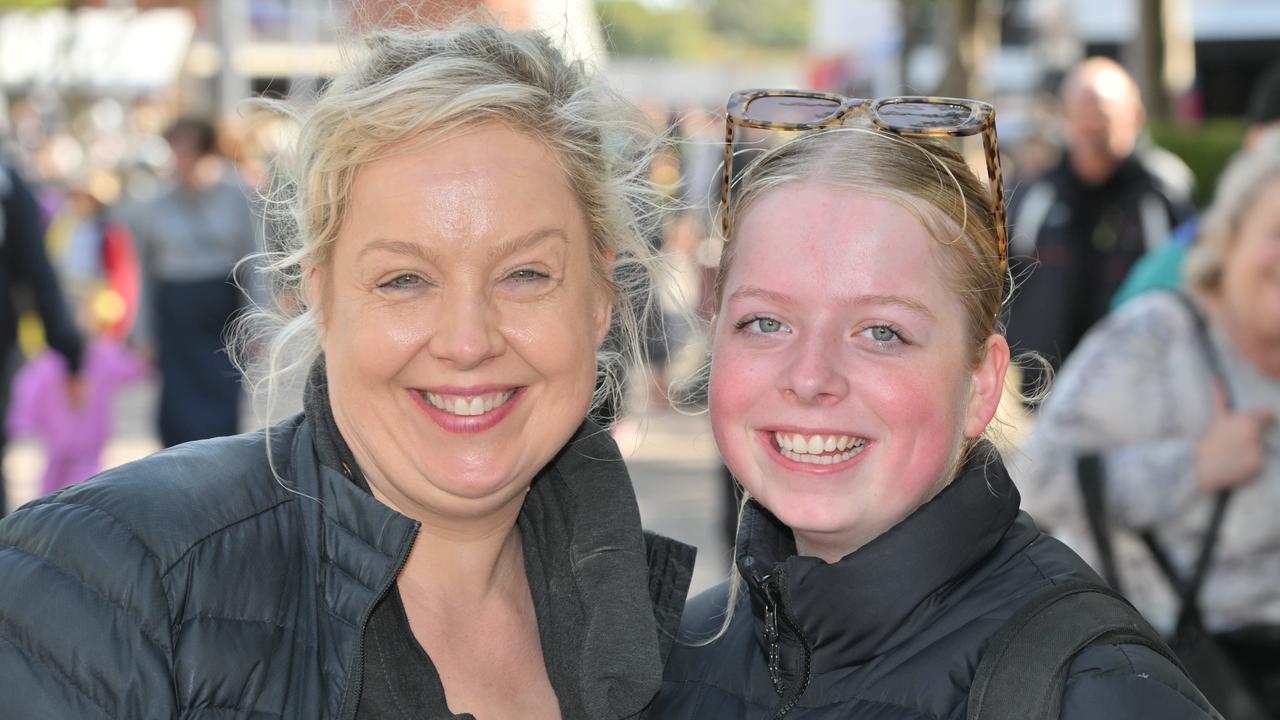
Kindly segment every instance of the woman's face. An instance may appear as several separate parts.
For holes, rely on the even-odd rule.
[[[946,484],[945,472],[963,437],[977,438],[995,413],[1008,360],[1008,345],[993,334],[978,368],[971,367],[966,315],[958,297],[948,288],[935,255],[938,244],[922,224],[898,203],[808,180],[767,192],[742,218],[735,257],[724,282],[724,299],[715,323],[711,387],[711,416],[716,440],[730,470],[752,495],[794,531],[800,552],[833,561],[862,546],[906,517]]]
[[[593,262],[587,221],[556,160],[542,142],[499,125],[486,125],[367,164],[356,175],[347,217],[327,265],[313,272],[313,303],[319,301],[331,400],[338,425],[379,498],[402,513],[419,518],[479,517],[519,502],[535,474],[559,451],[585,417],[595,384],[595,351],[609,326],[610,302]]]
[[[1236,235],[1224,259],[1222,282],[1222,291],[1227,309],[1245,330],[1263,342],[1274,342],[1280,338],[1280,180],[1272,180],[1262,191],[1249,210],[1243,215]]]

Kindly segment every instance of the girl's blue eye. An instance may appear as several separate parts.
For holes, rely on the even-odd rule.
[[[770,318],[760,318],[755,321],[757,329],[763,333],[774,333],[780,331],[782,327],[781,322]]]
[[[874,326],[868,329],[872,339],[878,342],[887,343],[900,338],[899,334],[894,330],[887,326],[879,325],[881,326]]]
[[[750,327],[756,332],[763,334],[773,334],[787,330],[785,324],[778,320],[767,317],[752,317],[737,323],[736,328],[740,330]]]

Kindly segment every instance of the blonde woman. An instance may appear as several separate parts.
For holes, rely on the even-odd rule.
[[[1092,330],[1064,367],[1030,438],[1017,478],[1034,512],[1090,560],[1098,559],[1082,506],[1076,471],[1081,458],[1095,457],[1102,470],[1106,514],[1117,531],[1115,543],[1121,587],[1158,627],[1172,632],[1185,606],[1149,549],[1136,541],[1135,533],[1148,532],[1181,582],[1192,580],[1220,491],[1231,491],[1197,603],[1204,626],[1214,634],[1272,717],[1280,714],[1280,525],[1273,520],[1280,509],[1280,432],[1274,422],[1280,414],[1280,146],[1272,144],[1237,157],[1225,170],[1185,266],[1187,294],[1182,301],[1170,292],[1152,292],[1132,300]]]
[[[746,171],[729,206],[713,326],[710,411],[716,441],[728,466],[750,496],[738,530],[734,579],[692,600],[652,716],[668,720],[732,718],[964,718],[977,667],[994,635],[1014,613],[1055,586],[1098,579],[1081,561],[1019,511],[1019,498],[993,445],[984,438],[1001,396],[1011,351],[997,323],[1006,286],[997,161],[989,106],[971,101],[861,101],[805,92],[771,94],[760,91],[732,101],[730,119],[774,127],[772,111],[793,129],[829,128],[800,136],[765,154]],[[1073,719],[1218,717],[1174,663],[1152,647],[1105,642],[1087,647],[1069,667],[1060,717]],[[922,136],[971,134],[976,126],[989,135],[991,186],[979,182],[956,151]]]
[[[0,525],[0,714],[14,718],[272,717],[277,718],[625,718],[637,715],[655,695],[690,576],[691,549],[642,534],[629,477],[609,436],[585,419],[597,381],[619,358],[596,358],[612,321],[634,349],[642,302],[635,295],[651,259],[631,213],[639,186],[619,170],[631,164],[610,152],[623,134],[622,113],[540,34],[474,26],[447,32],[380,34],[360,63],[335,80],[304,121],[297,148],[296,233],[273,264],[281,307],[294,309],[267,352],[271,389],[289,367],[311,368],[303,415],[262,433],[180,446],[20,509]]]

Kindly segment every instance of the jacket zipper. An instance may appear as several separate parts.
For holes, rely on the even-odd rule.
[[[782,601],[782,574],[779,570],[757,579],[764,598],[764,630],[767,647],[769,676],[779,697],[779,705],[773,716],[773,720],[781,720],[795,707],[812,680],[812,648],[807,638],[785,610]],[[794,694],[787,700],[788,683],[781,677],[781,644],[778,624],[780,619],[791,631],[802,646],[804,657],[804,664],[799,683]]]
[[[374,600],[364,611],[361,618],[358,643],[353,661],[352,676],[347,688],[344,700],[338,716],[342,720],[354,720],[358,710],[359,700],[362,693],[365,647],[368,623],[375,608],[386,596],[405,565],[420,528],[420,523],[415,521],[413,529],[399,554],[393,571],[380,589]]]

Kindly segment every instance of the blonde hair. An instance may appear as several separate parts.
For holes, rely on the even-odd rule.
[[[266,200],[276,244],[259,263],[269,277],[274,308],[261,308],[239,325],[235,338],[236,356],[256,392],[265,396],[268,418],[277,405],[283,380],[311,367],[319,355],[318,309],[308,303],[308,267],[323,267],[330,260],[333,244],[348,214],[353,184],[360,167],[404,148],[406,143],[427,143],[468,126],[498,122],[545,143],[560,164],[588,223],[597,278],[612,292],[614,340],[598,351],[596,404],[621,395],[621,367],[640,360],[640,332],[652,307],[651,290],[660,263],[642,233],[657,205],[647,179],[648,159],[656,149],[657,135],[640,112],[604,88],[590,82],[582,64],[567,60],[544,33],[533,31],[508,31],[483,22],[440,30],[386,30],[369,36],[360,59],[337,77],[302,118],[289,165],[278,168],[278,181]],[[266,109],[294,116],[288,106],[263,102]],[[248,349],[265,347],[252,365]]]
[[[968,322],[969,362],[974,367],[984,359],[988,337],[1004,331],[999,317],[1006,296],[1007,278],[1000,265],[995,217],[987,187],[976,177],[959,152],[935,141],[906,138],[866,127],[844,127],[803,135],[764,153],[743,173],[727,211],[732,229],[741,229],[743,218],[760,199],[774,189],[811,180],[889,200],[908,210],[935,238],[942,249],[937,255],[949,286],[963,302]],[[743,582],[735,562],[731,569],[728,601],[723,623],[712,637],[693,641],[697,645],[709,644],[722,637],[731,625]],[[724,282],[737,254],[736,245],[732,237],[725,239],[714,295],[717,314],[723,300]],[[961,445],[943,470],[947,477],[954,477],[972,449],[972,442]],[[744,489],[739,519],[751,497]]]
[[[1256,151],[1239,153],[1225,169],[1217,185],[1213,202],[1203,216],[1197,240],[1188,253],[1183,268],[1184,281],[1193,289],[1209,293],[1217,293],[1221,288],[1223,268],[1226,258],[1232,249],[1244,218],[1256,205],[1261,194],[1273,182],[1280,179],[1280,144],[1271,143]]]

